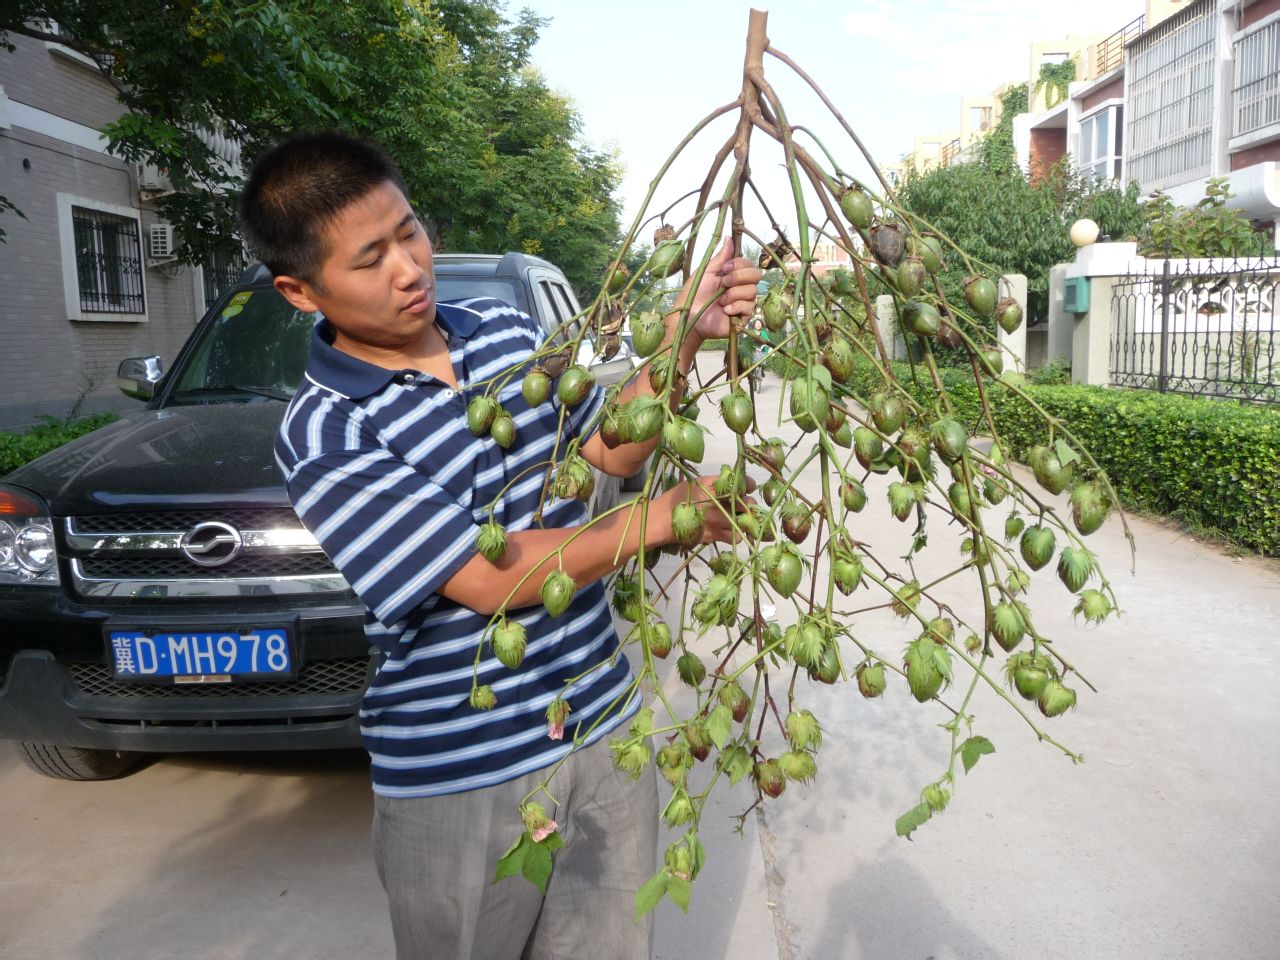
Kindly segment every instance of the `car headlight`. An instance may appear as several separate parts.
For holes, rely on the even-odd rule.
[[[59,581],[56,559],[56,551],[52,521],[46,508],[35,498],[14,488],[0,487],[0,584],[30,584],[57,585]]]

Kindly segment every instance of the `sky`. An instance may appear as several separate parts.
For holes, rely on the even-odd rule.
[[[768,12],[769,42],[792,58],[822,87],[879,164],[894,161],[912,149],[914,137],[959,128],[961,97],[986,94],[1005,81],[1027,80],[1031,42],[1078,34],[1111,34],[1144,12],[1144,0],[1072,0],[1068,3],[1039,0],[791,0]],[[667,157],[701,117],[738,96],[751,3],[734,0],[648,0],[639,4],[606,0],[509,0],[509,13],[526,6],[548,19],[532,57],[552,88],[570,97],[582,118],[584,140],[598,148],[615,151],[626,172],[619,193],[626,227],[641,210],[649,184]],[[777,91],[791,123],[810,127],[843,168],[859,178],[872,176],[852,143],[820,103],[782,62],[766,56],[765,76]],[[723,118],[692,142],[656,191],[657,209],[701,183],[717,148],[732,131],[733,121]],[[758,133],[752,141],[753,173],[776,219],[793,230],[796,219],[779,152]],[[767,231],[768,221],[759,209],[749,212],[748,221]],[[639,239],[650,241],[652,225],[646,225]]]

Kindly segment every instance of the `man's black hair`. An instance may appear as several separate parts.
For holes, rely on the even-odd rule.
[[[408,195],[399,168],[385,152],[373,143],[336,131],[297,134],[272,147],[254,166],[240,200],[240,215],[250,248],[275,276],[292,275],[317,284],[320,267],[328,253],[321,240],[324,229],[341,211],[385,182],[391,182]]]

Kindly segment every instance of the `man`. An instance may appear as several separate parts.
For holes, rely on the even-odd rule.
[[[634,554],[672,542],[670,511],[680,500],[710,501],[711,477],[653,498],[642,526],[638,504],[625,507],[584,530],[585,508],[575,500],[550,500],[534,525],[562,416],[554,400],[530,408],[521,396],[520,380],[543,336],[531,318],[496,300],[435,303],[431,245],[410,206],[398,169],[378,148],[340,133],[302,135],[277,146],[256,165],[244,192],[241,211],[251,246],[273,273],[276,289],[299,310],[320,312],[303,385],[285,415],[276,450],[293,506],[366,605],[366,632],[383,656],[361,709],[362,734],[372,759],[375,858],[388,896],[399,958],[649,957],[652,921],[634,922],[633,893],[656,869],[656,788],[653,770],[635,783],[612,767],[606,737],[639,709],[639,699],[609,615],[601,578]],[[680,351],[679,367],[686,372],[703,337],[726,336],[731,317],[752,315],[760,271],[724,247],[691,297],[698,324]],[[520,832],[519,805],[531,797],[550,805],[563,840],[545,896],[520,878],[493,885],[495,862]],[[599,390],[566,412],[567,432],[590,463],[615,476],[629,476],[645,462],[655,442],[608,447],[590,429],[604,398]],[[510,373],[496,397],[516,422],[516,440],[507,450],[467,429],[466,407]],[[526,631],[525,660],[512,670],[495,658],[488,636],[499,608]],[[553,618],[538,593],[547,573],[559,567],[578,587],[568,610]],[[506,527],[507,550],[493,563],[476,552],[476,531],[491,518]],[[567,701],[581,746],[549,736],[546,708]],[[729,540],[732,531],[720,508],[707,508],[704,541]],[[623,391],[623,399],[652,392],[642,371]],[[490,688],[497,703],[478,710],[472,693]],[[536,795],[550,767],[567,756],[546,793]]]

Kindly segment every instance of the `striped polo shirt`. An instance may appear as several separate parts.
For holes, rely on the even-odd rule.
[[[496,660],[486,636],[490,618],[444,597],[438,590],[475,555],[478,527],[492,516],[510,533],[532,528],[559,425],[560,409],[556,398],[530,409],[521,393],[521,379],[544,334],[532,318],[495,299],[471,299],[437,304],[437,323],[447,340],[458,390],[421,371],[383,369],[335,349],[326,320],[315,327],[304,382],[287,410],[275,447],[293,508],[365,604],[366,633],[382,656],[360,712],[363,741],[371,756],[374,792],[388,797],[421,797],[465,791],[501,782],[554,763],[570,750],[575,727],[584,732],[602,718],[585,742],[597,741],[636,712],[638,699],[625,700],[632,676],[618,643],[601,581],[579,587],[568,610],[553,619],[541,604],[507,612],[527,630],[526,656],[515,671]],[[473,437],[465,417],[469,401],[516,367],[497,397],[516,423],[516,441],[504,452],[490,436]],[[584,503],[548,497],[542,527],[572,527],[587,520]],[[598,385],[589,398],[566,412],[566,433],[573,436],[590,425],[605,400]],[[550,740],[544,711],[558,695],[571,705],[565,740]],[[475,710],[468,702],[475,673],[479,684],[492,684],[498,704],[490,711]]]

